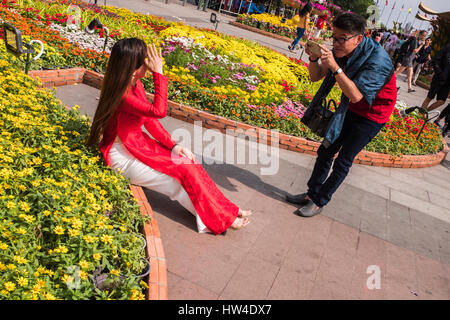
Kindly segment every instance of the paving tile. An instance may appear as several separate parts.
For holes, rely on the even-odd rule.
[[[324,236],[321,240],[320,236],[309,236],[306,232],[295,240],[291,246],[286,257],[282,263],[282,268],[292,271],[306,279],[313,280],[316,278],[317,271],[322,257],[325,252],[326,246],[326,239]]]
[[[388,218],[388,222],[389,224],[392,220],[393,221],[399,222],[406,225],[412,226],[411,218],[410,213],[410,209],[406,206],[399,204],[395,202],[389,201],[388,204],[388,208],[387,212]]]
[[[270,224],[265,227],[255,242],[251,249],[252,254],[264,260],[273,264],[280,265],[289,249],[292,242],[298,231],[299,226],[302,222],[302,218],[292,214],[283,214],[279,213],[280,218],[272,219]],[[278,230],[284,230],[281,232]]]
[[[439,242],[436,238],[433,233],[428,232],[421,229],[413,228],[414,238],[415,244],[414,251],[419,254],[435,259],[439,260],[440,254],[439,246]]]
[[[247,299],[255,300],[266,299],[268,294],[279,271],[279,267],[272,264],[250,254],[247,254],[244,259],[224,290],[220,295],[218,299],[233,300],[249,300]]]
[[[371,264],[378,265],[381,267],[385,267],[387,254],[386,251],[386,242],[378,237],[372,235],[365,232],[360,232],[358,236],[358,241],[355,259],[367,261]]]
[[[416,265],[415,255],[413,251],[406,249],[391,243],[386,243],[386,279],[388,282],[391,280],[399,282],[401,280],[412,284],[416,286],[417,278],[416,270],[415,263]]]
[[[367,214],[363,211],[361,211],[362,218],[361,219],[360,230],[367,233],[383,239],[387,239],[388,229],[388,217],[385,215],[375,213],[371,213]]]
[[[385,299],[390,300],[418,300],[420,299],[418,286],[414,283],[407,283],[402,280],[404,279],[391,278],[386,281],[385,290]]]
[[[272,300],[303,300],[308,299],[309,295],[314,283],[312,280],[300,273],[287,268],[281,267],[269,292],[267,299]]]
[[[365,169],[360,169],[359,176],[363,176],[367,181],[367,187],[363,189],[367,192],[372,192],[371,189],[373,186],[378,184],[388,188],[397,190],[408,194],[426,201],[428,201],[427,189],[420,185],[416,185],[412,184],[407,181],[397,179],[391,176],[390,175],[387,179],[386,175],[381,174],[377,174],[369,170]],[[409,171],[413,178],[415,173],[420,171]],[[389,195],[385,195],[384,198],[389,199]],[[391,170],[396,169],[395,167]]]
[[[321,214],[328,217],[352,227],[359,229],[361,221],[361,210],[356,204],[348,202],[344,200],[340,199],[332,199],[332,201],[325,207]]]
[[[392,178],[402,181],[403,181],[413,186],[419,186],[424,189],[432,191],[431,190],[435,193],[441,195],[450,199],[450,195],[448,193],[448,188],[442,187],[440,186],[426,181],[420,177],[415,177],[410,174],[405,173],[402,169],[401,171],[391,171],[391,174]]]
[[[447,239],[440,238],[438,241],[439,249],[440,261],[444,264],[450,265],[450,240],[445,240]]]
[[[415,248],[414,232],[412,228],[408,225],[402,222],[398,222],[394,220],[388,223],[388,232],[386,240],[393,244],[407,249],[414,250]]]
[[[226,286],[238,268],[240,263],[244,258],[247,252],[248,251],[238,247],[227,245],[220,246],[216,245],[207,247],[202,245],[204,251],[202,254],[198,255],[190,262],[191,266],[185,276],[189,281],[218,294],[220,294]]]
[[[414,209],[449,223],[450,221],[450,211],[444,209],[429,202],[424,201],[408,195],[399,191],[391,189],[391,201],[393,201],[403,205]]]
[[[335,254],[340,254],[352,256],[356,254],[358,240],[359,230],[348,226],[339,222],[334,221],[331,226],[330,232],[327,241],[327,250],[331,250]]]
[[[450,199],[437,194],[433,192],[429,192],[430,202],[434,204],[443,208],[450,209]]]
[[[217,294],[208,290],[185,279],[181,279],[172,285],[168,288],[168,296],[170,300],[215,300],[219,297]]]
[[[379,196],[385,199],[389,199],[389,187],[381,183],[377,183],[372,179],[363,175],[353,175],[350,173],[346,178],[345,183],[352,186]]]
[[[450,299],[450,294],[448,280],[445,276],[446,271],[442,264],[439,261],[418,255],[416,255],[416,264],[417,276],[419,285],[420,293],[430,298],[437,297],[448,299]]]
[[[331,279],[325,280],[321,280],[315,281],[309,297],[309,299],[314,300],[347,300],[352,299],[351,290],[351,283],[345,284],[335,282]]]
[[[450,177],[450,173],[447,175],[442,175],[436,176],[429,174],[428,174],[426,170],[430,168],[425,168],[421,170],[424,173],[423,180],[434,185],[437,185],[443,188],[448,188]],[[430,191],[432,191],[434,192],[432,188]]]
[[[350,286],[353,275],[354,267],[353,262],[354,256],[349,254],[341,253],[337,252],[331,248],[327,248],[324,254],[321,259],[320,264],[317,271],[315,282],[320,282],[324,281],[345,287]]]

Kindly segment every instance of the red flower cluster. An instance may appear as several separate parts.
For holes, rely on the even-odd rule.
[[[285,92],[288,92],[294,89],[295,87],[291,85],[290,86],[286,80],[282,80],[280,84],[284,87]]]

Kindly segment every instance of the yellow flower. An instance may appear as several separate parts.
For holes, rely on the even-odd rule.
[[[80,231],[75,229],[68,229],[68,233],[70,237],[78,236],[80,233]]]
[[[21,227],[19,228],[15,231],[19,234],[25,235],[27,233],[25,229]]]
[[[49,293],[44,293],[44,298],[47,300],[56,300],[56,297],[53,295]]]
[[[66,274],[60,279],[65,283],[69,283],[73,282],[73,277],[67,274]]]
[[[55,234],[61,235],[64,234],[65,230],[62,226],[56,226],[53,230]]]
[[[121,275],[120,274],[120,271],[116,269],[112,269],[110,272],[110,274],[117,276]]]
[[[60,245],[57,249],[58,252],[63,253],[67,253],[68,251],[67,247],[63,246]]]
[[[28,283],[28,279],[23,277],[19,277],[17,280],[17,282],[21,287],[22,285],[22,287],[27,285]]]
[[[88,235],[84,236],[83,238],[87,243],[91,243],[95,242],[96,238],[92,236]]]
[[[88,278],[88,274],[84,271],[79,271],[78,276],[79,274],[79,276],[82,280],[86,280]]]
[[[17,206],[16,205],[14,202],[10,201],[8,201],[6,205],[8,209],[13,209]]]
[[[100,239],[101,239],[101,241],[107,244],[107,243],[112,244],[113,238],[113,236],[107,235],[102,235]]]
[[[132,297],[131,295],[130,300],[143,300],[145,299],[145,295],[141,292],[135,289],[132,289]]]
[[[97,253],[95,253],[94,255],[93,253],[93,258],[98,261],[101,259],[101,254]]]
[[[0,249],[5,250],[9,247],[8,246],[6,243],[0,242]]]
[[[72,221],[72,227],[76,229],[80,229],[83,225],[83,221],[81,219],[77,218],[73,218]]]
[[[83,269],[88,269],[89,267],[89,262],[85,260],[81,260],[79,263],[79,264],[82,270]]]
[[[16,286],[13,282],[7,281],[9,282],[5,282],[4,285],[5,289],[10,292],[15,290]]]
[[[24,264],[28,262],[28,260],[20,256],[15,255],[14,257],[13,255],[13,260],[17,262],[19,264]]]

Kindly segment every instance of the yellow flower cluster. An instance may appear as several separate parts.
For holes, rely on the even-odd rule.
[[[141,272],[137,267],[141,258],[145,256],[144,251],[136,249],[132,242],[115,236],[133,230],[143,223],[139,208],[130,198],[127,181],[102,164],[98,151],[87,150],[84,144],[89,124],[88,119],[83,119],[76,110],[68,112],[54,96],[53,91],[37,88],[37,82],[14,68],[0,53],[0,163],[0,299],[73,299],[76,291],[70,290],[63,279],[70,277],[79,280],[79,287],[89,294],[83,298],[107,298],[92,290],[91,272],[101,266],[101,261],[107,261],[124,275]],[[137,298],[143,287],[136,281],[108,294],[108,298]],[[79,266],[79,272],[75,275],[67,270],[67,265]],[[116,255],[117,248],[123,250],[121,255]],[[114,212],[114,216],[109,217],[108,212]]]

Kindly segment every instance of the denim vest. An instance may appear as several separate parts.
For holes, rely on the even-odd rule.
[[[344,69],[347,77],[353,81],[370,106],[385,84],[391,77],[393,68],[391,58],[380,44],[371,38],[364,37],[362,41],[355,50],[352,56],[345,63],[345,59],[335,58],[337,63]],[[328,126],[322,145],[327,148],[339,137],[348,107],[349,100],[343,93],[341,96],[341,102]],[[327,96],[335,84],[336,80],[330,69],[304,115],[305,120],[311,117],[316,106],[320,106],[323,98]]]

